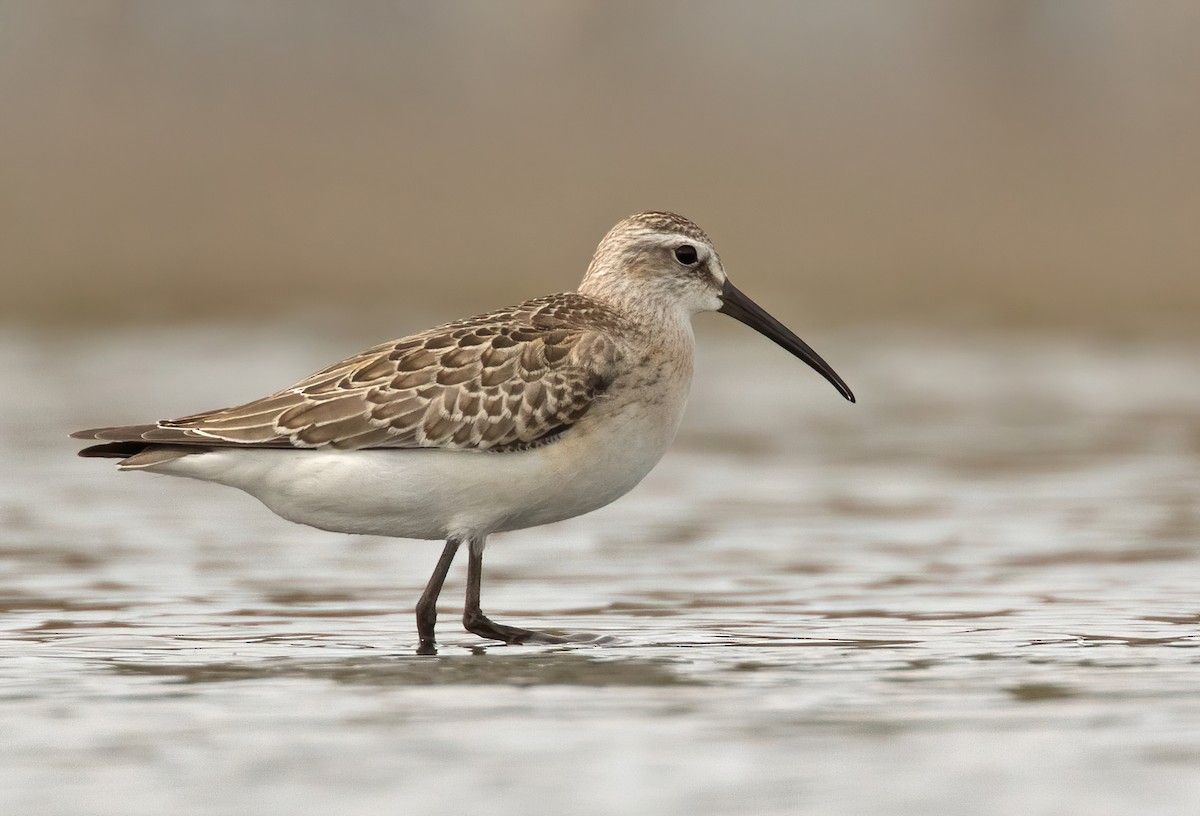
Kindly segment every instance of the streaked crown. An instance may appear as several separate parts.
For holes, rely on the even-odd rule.
[[[612,228],[606,237],[606,241],[619,234],[635,235],[641,233],[674,233],[710,245],[711,241],[703,230],[691,220],[674,213],[662,211],[646,211],[627,217]]]

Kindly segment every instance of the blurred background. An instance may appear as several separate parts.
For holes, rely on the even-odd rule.
[[[647,2],[128,2],[46,3],[0,2],[0,243],[5,282],[0,319],[35,323],[152,321],[381,309],[457,315],[575,286],[598,239],[617,218],[642,209],[676,209],[707,228],[743,288],[785,313],[832,325],[881,320],[1036,326],[1087,330],[1194,329],[1200,302],[1200,6],[1189,2],[943,0],[791,3]]]
[[[640,814],[1192,816],[1200,812],[1200,319],[1200,3],[1183,0],[856,0],[852,2],[420,2],[0,0],[0,481],[0,814],[50,814]],[[693,398],[672,451],[630,496],[587,516],[490,540],[483,604],[501,622],[613,637],[604,647],[486,647],[459,628],[464,568],[457,563],[442,595],[438,658],[416,659],[412,607],[435,564],[437,544],[337,535],[284,523],[243,493],[184,480],[113,472],[110,461],[76,459],[72,430],[177,416],[259,397],[366,346],[454,318],[577,286],[597,242],[617,219],[644,209],[675,209],[707,229],[736,283],[825,355],[860,398],[852,406],[805,366],[730,319],[700,316]]]

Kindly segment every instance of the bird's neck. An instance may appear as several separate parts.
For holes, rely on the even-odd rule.
[[[676,298],[665,292],[660,293],[626,285],[615,285],[601,276],[588,276],[579,287],[579,293],[602,303],[620,314],[628,323],[650,336],[670,335],[691,345],[693,336],[691,322],[691,315]]]

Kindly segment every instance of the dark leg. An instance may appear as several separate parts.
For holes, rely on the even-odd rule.
[[[436,603],[453,560],[461,542],[456,539],[449,539],[416,607],[416,618],[419,637],[418,655],[437,655],[434,635],[434,630],[437,616]]]
[[[463,619],[464,627],[470,632],[484,638],[499,640],[509,644],[536,643],[563,643],[567,641],[563,638],[534,631],[495,623],[485,616],[481,609],[480,600],[482,565],[482,557],[485,539],[470,539],[466,600]]]

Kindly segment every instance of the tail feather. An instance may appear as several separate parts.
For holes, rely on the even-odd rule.
[[[149,443],[125,442],[114,442],[86,447],[78,452],[79,456],[85,458],[116,458],[123,459],[140,453],[150,447]]]
[[[291,447],[286,439],[266,441],[257,445],[247,445],[228,440],[207,437],[191,429],[165,428],[154,424],[94,428],[70,433],[71,438],[100,442],[82,449],[77,455],[86,458],[106,458],[119,459],[119,469],[149,469],[189,455],[205,453],[224,447]]]
[[[186,456],[208,452],[215,449],[208,447],[191,445],[187,446],[152,445],[139,452],[119,462],[118,467],[123,470],[136,469],[148,469]]]
[[[183,446],[133,442],[116,442],[87,447],[80,451],[78,455],[85,458],[119,458],[118,467],[122,469],[146,469],[190,455],[208,452],[213,450],[211,446],[191,445]]]

